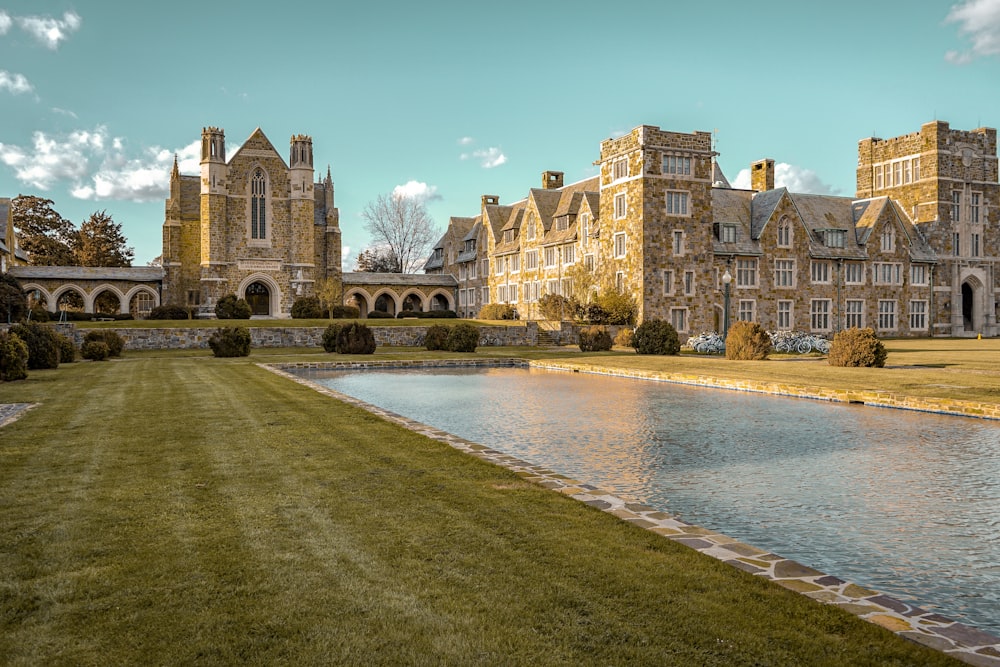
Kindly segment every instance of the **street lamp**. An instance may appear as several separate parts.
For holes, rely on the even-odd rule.
[[[721,278],[724,286],[724,305],[723,328],[722,336],[724,340],[727,338],[730,321],[730,285],[733,279],[728,266]]]

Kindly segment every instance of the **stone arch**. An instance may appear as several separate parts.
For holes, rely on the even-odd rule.
[[[985,305],[987,291],[985,282],[978,269],[974,269],[962,274],[958,294],[959,307],[954,309],[958,322],[958,331],[968,334],[984,331],[986,310]]]
[[[128,313],[128,302],[123,293],[116,287],[106,284],[101,284],[92,289],[87,301],[85,301],[85,312],[96,313],[96,303],[98,298],[106,292],[110,292],[113,296],[117,297],[119,304],[118,313]]]
[[[401,309],[401,301],[397,293],[393,290],[389,288],[382,288],[372,295],[373,299],[371,303],[372,310],[383,310],[378,307],[383,305],[387,308],[383,311],[395,316]],[[387,310],[390,305],[392,310]]]
[[[455,310],[454,296],[449,291],[441,289],[434,289],[428,297],[429,310]]]
[[[401,310],[406,311],[406,310],[425,311],[427,310],[428,301],[422,292],[413,288],[404,291],[400,297]],[[415,304],[416,308],[411,307]]]
[[[83,288],[75,284],[69,283],[61,286],[52,292],[52,300],[54,307],[52,312],[59,310],[59,303],[62,298],[70,293],[74,293],[79,296],[82,301],[84,310],[87,311],[88,305],[92,307],[92,303],[89,303],[89,296]]]
[[[355,306],[359,308],[360,317],[366,317],[374,302],[371,295],[365,290],[359,287],[352,287],[347,290],[344,295],[344,305],[351,306]]]
[[[266,286],[269,292],[268,316],[273,318],[280,317],[281,313],[282,292],[276,280],[270,275],[263,273],[255,273],[248,276],[241,281],[238,287],[236,294],[238,298],[246,298],[247,288],[252,284],[258,282]]]
[[[138,319],[145,309],[139,307],[138,301],[141,300],[140,295],[147,295],[152,298],[152,307],[160,306],[159,296],[158,292],[151,287],[143,285],[139,285],[130,289],[125,295],[125,301],[128,313],[132,314],[132,316]],[[135,301],[136,308],[132,309]]]
[[[22,290],[30,296],[33,292],[38,292],[41,297],[39,300],[39,304],[44,300],[44,307],[49,312],[56,312],[56,298],[44,287],[36,283],[26,283],[22,285]]]

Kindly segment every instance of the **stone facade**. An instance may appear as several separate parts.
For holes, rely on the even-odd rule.
[[[553,292],[586,301],[596,288],[613,288],[635,297],[640,317],[670,320],[682,335],[726,328],[726,321],[753,320],[772,330],[803,330],[827,336],[849,326],[872,326],[881,336],[996,335],[998,228],[1000,210],[995,129],[956,131],[943,122],[926,123],[918,133],[887,140],[870,138],[859,142],[856,198],[793,193],[775,186],[773,158],[751,164],[752,190],[733,190],[717,166],[709,132],[672,133],[653,126],[639,126],[626,135],[600,143],[599,176],[564,187],[561,172],[543,172],[542,189],[530,189],[526,199],[502,206],[494,195],[484,195],[478,217],[454,219],[426,270],[455,276],[459,283],[459,301],[470,315],[490,300],[514,304],[523,318],[536,319],[538,297]],[[461,237],[464,251],[452,259],[446,249]]]

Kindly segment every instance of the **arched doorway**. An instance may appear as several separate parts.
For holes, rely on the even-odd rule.
[[[395,315],[395,303],[393,299],[385,294],[381,294],[375,301],[374,310],[393,315]]]
[[[402,311],[409,311],[418,312],[422,310],[422,303],[419,297],[414,294],[409,294],[403,301]]]
[[[435,311],[440,311],[449,310],[449,303],[446,297],[440,294],[435,294],[431,301],[431,306],[430,310]]]
[[[246,300],[251,307],[252,315],[257,316],[268,316],[271,314],[270,303],[270,291],[264,283],[257,281],[247,286],[245,293]]]

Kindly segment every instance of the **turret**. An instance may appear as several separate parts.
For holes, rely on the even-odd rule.
[[[304,135],[293,135],[290,141],[290,156],[289,160],[290,174],[290,199],[312,199],[313,167],[313,150],[311,137]]]
[[[227,194],[226,180],[227,174],[227,168],[225,154],[225,140],[224,129],[213,127],[207,127],[202,130],[201,183],[201,194]]]

